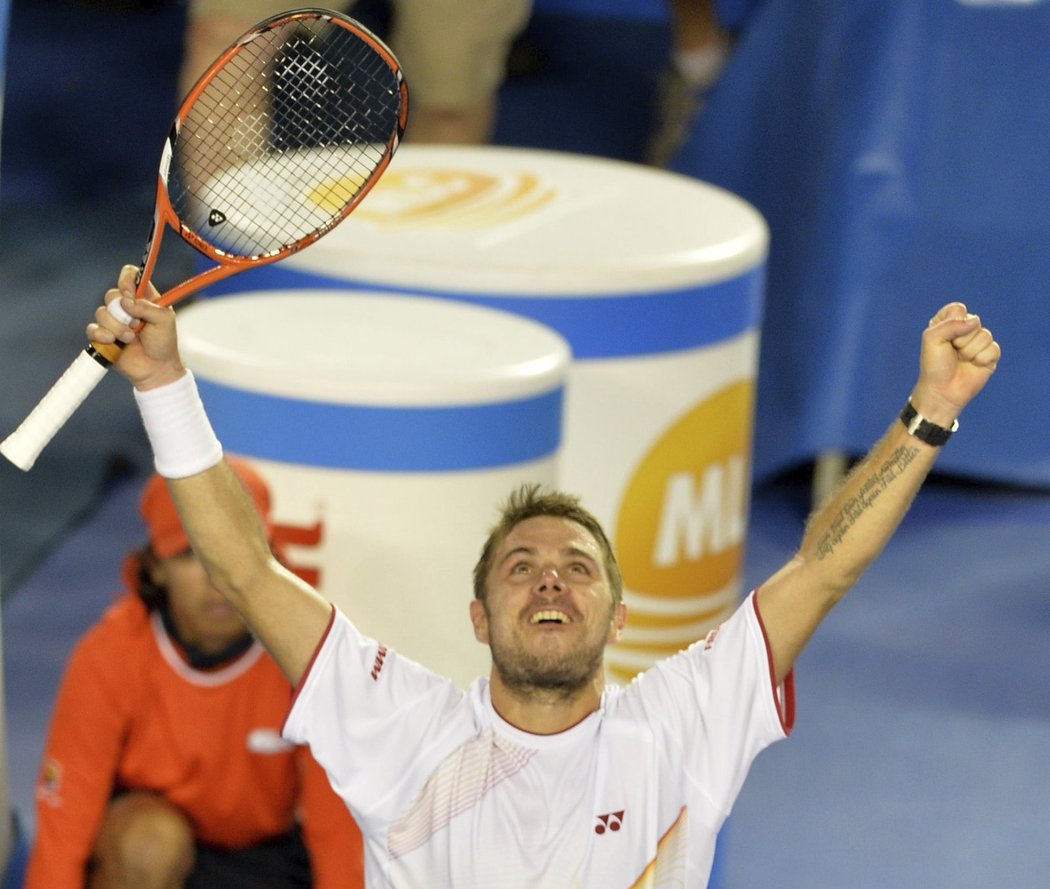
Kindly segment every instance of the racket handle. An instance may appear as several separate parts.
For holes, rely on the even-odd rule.
[[[88,346],[67,369],[16,430],[0,443],[0,453],[16,466],[25,471],[31,468],[42,451],[80,405],[91,393],[105,375],[111,362]]]

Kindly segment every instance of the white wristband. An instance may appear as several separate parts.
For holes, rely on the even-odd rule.
[[[215,465],[222,459],[223,451],[204,410],[192,372],[187,370],[186,374],[174,382],[157,388],[144,391],[133,390],[154,455],[154,461],[157,472],[166,478],[181,478],[197,474]]]

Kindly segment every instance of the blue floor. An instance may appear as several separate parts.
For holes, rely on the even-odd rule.
[[[721,889],[813,889],[913,887],[924,889],[1043,889],[1050,871],[1050,845],[1045,840],[1050,784],[1050,689],[1046,681],[1050,632],[1050,494],[980,486],[935,477],[920,496],[896,539],[813,640],[797,667],[798,711],[794,737],[760,756],[728,825]],[[15,0],[10,55],[18,70],[9,72],[0,198],[0,261],[8,320],[0,328],[0,420],[9,428],[81,347],[84,304],[93,305],[117,264],[139,256],[150,209],[150,189],[127,184],[152,176],[156,142],[120,122],[130,114],[146,133],[164,125],[156,98],[171,70],[170,44],[134,38],[156,32],[156,23],[132,15],[124,48],[116,54],[80,26],[92,4],[67,0]],[[32,782],[56,684],[71,644],[113,595],[123,549],[140,537],[133,499],[148,458],[124,386],[106,381],[93,416],[83,418],[28,477],[0,464],[0,566],[3,572],[3,647],[8,766],[12,799],[23,825],[32,830]],[[528,70],[507,84],[497,141],[637,159],[645,136],[647,105],[666,37],[660,26],[621,17],[594,24],[556,15],[540,15],[529,31]],[[747,582],[757,583],[787,558],[801,533],[810,495],[805,471],[768,481],[754,492],[748,542]],[[92,125],[73,101],[90,73],[109,98],[98,132],[82,146],[53,141],[60,122],[82,132]],[[50,63],[62,74],[27,89],[32,77]]]
[[[759,757],[731,823],[727,886],[828,887],[1045,887],[1050,851],[1043,839],[1050,775],[1046,754],[1050,740],[1050,691],[1045,682],[1050,615],[1047,593],[1050,496],[972,487],[935,479],[927,486],[882,557],[822,627],[797,666],[798,723],[792,739]],[[794,540],[789,500],[777,486],[757,493],[750,534],[749,575],[755,581],[785,557]]]

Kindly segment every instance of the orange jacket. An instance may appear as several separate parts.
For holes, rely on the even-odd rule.
[[[351,889],[363,886],[362,842],[358,828],[306,748],[290,746],[279,735],[290,705],[291,687],[274,662],[257,643],[234,661],[208,673],[190,668],[166,633],[158,616],[149,613],[135,592],[127,592],[77,644],[70,659],[57,696],[36,790],[36,832],[24,889],[84,889],[85,870],[106,806],[115,791],[144,788],[158,792],[188,815],[200,842],[232,848],[253,844],[287,831],[299,819],[311,855],[316,889]]]

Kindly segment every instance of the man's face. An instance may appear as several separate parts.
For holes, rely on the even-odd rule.
[[[539,515],[516,524],[499,547],[488,576],[486,599],[471,602],[471,615],[477,639],[490,645],[495,669],[507,686],[520,690],[539,689],[575,691],[600,673],[605,645],[619,637],[626,614],[625,605],[613,601],[599,545],[584,527],[568,519]]]
[[[236,641],[246,632],[246,625],[238,614],[212,586],[199,559],[191,551],[158,561],[153,573],[155,581],[166,587],[169,613],[182,639],[207,653],[214,653],[222,650]]]

